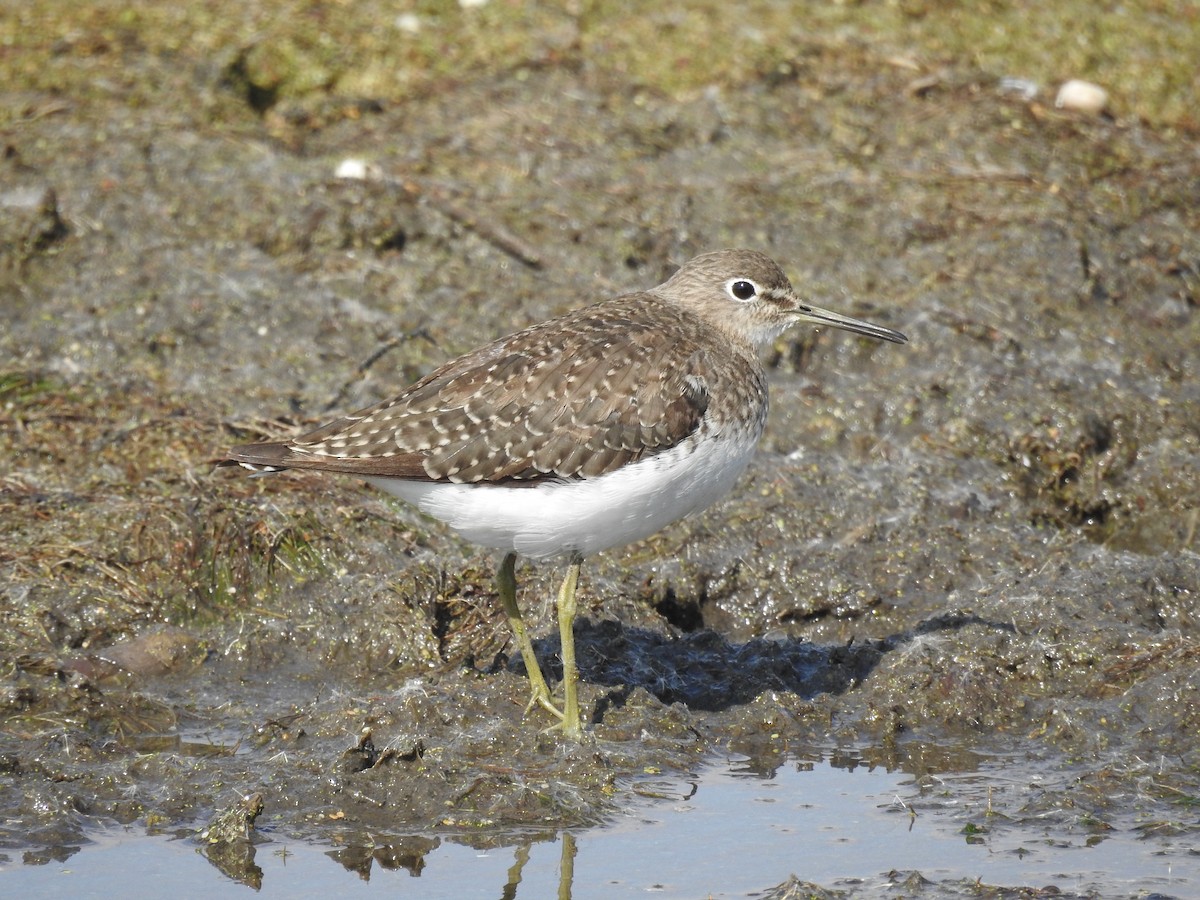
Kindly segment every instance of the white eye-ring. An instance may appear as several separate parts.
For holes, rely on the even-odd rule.
[[[759,289],[756,283],[748,279],[739,277],[728,280],[725,285],[726,292],[734,299],[740,302],[747,302],[759,295]]]

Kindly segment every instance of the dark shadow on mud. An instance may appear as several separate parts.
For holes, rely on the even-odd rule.
[[[751,702],[765,691],[784,691],[808,699],[823,693],[840,694],[865,680],[887,653],[899,649],[923,635],[977,625],[1016,633],[1012,623],[995,622],[972,615],[950,613],[928,619],[911,628],[882,639],[834,645],[813,643],[797,638],[773,639],[757,638],[739,644],[708,630],[673,637],[641,628],[628,628],[615,621],[577,620],[575,630],[582,681],[616,688],[598,704],[595,721],[602,721],[605,709],[621,705],[634,689],[641,686],[666,704],[681,702],[694,711],[719,711]],[[555,677],[561,677],[557,638],[549,637],[534,642],[542,660]]]

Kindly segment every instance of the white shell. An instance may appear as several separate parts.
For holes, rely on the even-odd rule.
[[[1092,114],[1098,114],[1104,110],[1108,103],[1109,97],[1105,89],[1093,83],[1077,79],[1073,79],[1066,82],[1060,87],[1054,105],[1059,108]]]
[[[420,32],[422,25],[422,21],[420,17],[414,13],[408,12],[397,15],[393,23],[397,29],[408,34],[416,34]]]
[[[335,177],[343,179],[362,180],[368,177],[368,165],[364,160],[353,158],[346,158],[339,163],[335,171]]]

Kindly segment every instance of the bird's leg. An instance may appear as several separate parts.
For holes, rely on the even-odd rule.
[[[526,712],[535,705],[539,705],[561,720],[564,716],[564,711],[558,709],[551,700],[551,695],[535,654],[516,599],[516,589],[515,570],[516,554],[511,552],[504,557],[498,571],[496,581],[507,618],[522,655],[532,690],[532,694]]]
[[[573,630],[573,623],[576,612],[576,591],[582,559],[578,556],[573,556],[557,597],[557,612],[559,624],[563,673],[562,679],[564,703],[561,715],[561,727],[565,736],[578,742],[582,737],[582,725],[577,690],[578,681]]]

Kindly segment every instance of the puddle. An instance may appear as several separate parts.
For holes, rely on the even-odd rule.
[[[510,846],[482,851],[464,843],[497,836],[430,834],[375,847],[335,847],[291,840],[263,832],[269,840],[256,846],[250,883],[235,883],[210,862],[197,841],[146,836],[129,831],[103,831],[67,859],[49,859],[9,850],[0,872],[5,895],[78,898],[126,895],[136,883],[153,884],[157,895],[242,896],[249,886],[265,897],[405,895],[432,898],[493,896],[537,898],[653,896],[666,898],[753,897],[791,877],[858,896],[876,896],[918,872],[924,880],[921,896],[939,896],[939,883],[957,896],[963,882],[1056,889],[1071,894],[1126,896],[1151,892],[1179,896],[1200,896],[1200,857],[1188,836],[1147,836],[1133,825],[1097,833],[1082,816],[1077,824],[1020,813],[1038,785],[1006,776],[1006,759],[985,759],[970,773],[922,777],[865,766],[857,756],[843,752],[817,760],[794,760],[771,772],[754,771],[746,759],[717,763],[692,777],[647,778],[634,786],[639,799],[626,814],[606,827],[535,837],[507,836]]]

